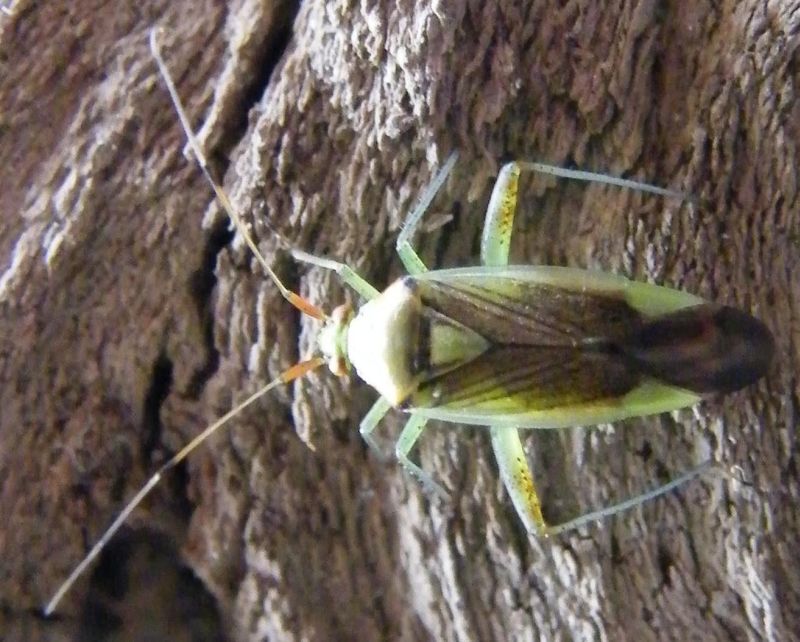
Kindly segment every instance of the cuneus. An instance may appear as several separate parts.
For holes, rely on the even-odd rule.
[[[552,535],[619,512],[667,492],[712,466],[710,460],[647,492],[559,524],[547,524],[542,514],[539,497],[520,441],[519,430],[596,424],[683,408],[697,402],[704,393],[734,391],[764,376],[773,354],[773,338],[762,322],[735,308],[707,303],[694,295],[609,274],[571,268],[507,265],[520,172],[528,171],[634,189],[671,198],[685,198],[681,193],[639,182],[530,162],[512,162],[501,168],[487,210],[481,245],[481,266],[429,271],[409,243],[422,217],[458,159],[452,154],[425,190],[398,237],[397,252],[408,273],[381,293],[345,264],[293,250],[295,259],[335,272],[367,302],[356,311],[344,304],[329,314],[287,289],[272,271],[221,187],[212,178],[152,33],[151,48],[197,160],[232,222],[283,296],[299,310],[325,322],[318,341],[318,355],[293,366],[206,429],[163,466],[133,498],[47,605],[46,612],[53,612],[60,599],[166,471],[174,466],[233,416],[278,385],[286,383],[325,363],[339,376],[354,371],[380,395],[359,426],[362,437],[377,450],[372,432],[390,409],[397,408],[409,416],[394,449],[399,463],[432,493],[445,496],[445,490],[408,457],[429,420],[487,426],[502,479],[525,527],[532,535]]]

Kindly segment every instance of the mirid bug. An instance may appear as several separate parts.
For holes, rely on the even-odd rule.
[[[428,207],[455,164],[457,155],[451,155],[422,195],[397,239],[397,251],[409,274],[380,292],[342,263],[293,250],[296,260],[334,271],[367,302],[357,312],[342,304],[329,315],[285,287],[271,269],[221,187],[213,180],[158,47],[156,32],[151,32],[151,48],[196,159],[231,220],[282,295],[301,312],[325,322],[318,339],[318,355],[294,365],[200,433],[157,471],[133,498],[46,605],[45,614],[52,613],[64,595],[162,476],[234,415],[277,386],[325,364],[338,376],[353,370],[380,395],[360,424],[360,433],[374,449],[373,431],[389,410],[396,407],[410,416],[394,448],[398,461],[430,491],[443,496],[445,490],[408,457],[430,419],[487,426],[503,481],[527,530],[533,535],[553,535],[623,510],[667,492],[710,467],[707,461],[658,488],[556,525],[546,523],[517,430],[588,425],[683,408],[697,402],[704,393],[737,391],[765,374],[774,350],[771,332],[754,317],[730,307],[707,303],[694,295],[609,274],[570,268],[507,265],[520,172],[528,171],[640,190],[665,197],[684,198],[679,192],[625,179],[527,162],[511,162],[501,169],[488,206],[481,246],[481,266],[429,271],[410,245],[412,237]]]

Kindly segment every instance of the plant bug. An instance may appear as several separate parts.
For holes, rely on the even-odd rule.
[[[667,492],[711,467],[710,460],[645,493],[558,524],[547,524],[519,436],[519,429],[589,425],[678,409],[695,404],[705,393],[734,391],[764,376],[774,352],[773,339],[765,325],[750,315],[730,307],[706,303],[694,295],[609,274],[564,267],[507,265],[521,171],[530,171],[638,190],[666,197],[686,198],[679,192],[625,179],[528,162],[511,162],[501,169],[488,206],[481,246],[481,266],[429,271],[410,244],[412,237],[430,203],[454,167],[458,155],[451,155],[425,190],[398,237],[396,248],[408,273],[381,293],[345,264],[293,250],[296,260],[334,271],[367,302],[357,311],[341,304],[330,315],[285,287],[270,267],[227,196],[213,178],[181,104],[153,32],[150,45],[196,159],[227,214],[282,295],[300,311],[324,322],[318,341],[318,355],[291,367],[202,431],[167,462],[138,491],[44,608],[48,615],[162,476],[232,417],[277,386],[289,382],[326,363],[337,376],[354,371],[381,395],[360,423],[360,434],[376,450],[373,431],[392,407],[410,415],[394,449],[400,464],[432,493],[444,496],[445,490],[408,457],[430,419],[487,426],[502,479],[526,529],[533,535],[549,536],[619,512]]]

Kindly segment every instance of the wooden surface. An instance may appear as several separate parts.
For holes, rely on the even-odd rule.
[[[0,615],[3,639],[351,639],[557,640],[788,639],[800,628],[796,443],[799,343],[798,112],[797,97],[800,2],[460,2],[149,2],[20,2],[0,20]],[[182,156],[183,136],[146,44],[148,30],[161,25],[164,53],[212,164],[255,232],[262,250],[286,282],[326,308],[352,297],[329,273],[296,265],[267,228],[267,221],[300,248],[346,261],[381,289],[402,272],[392,245],[406,212],[439,164],[456,148],[462,158],[430,216],[437,224],[415,242],[429,266],[469,265],[477,255],[482,216],[499,162],[511,158],[533,159],[649,180],[698,195],[697,207],[604,187],[527,180],[512,251],[515,262],[560,264],[605,270],[684,289],[753,312],[774,330],[779,356],[767,379],[743,393],[707,400],[691,411],[615,425],[531,434],[526,438],[549,516],[556,520],[642,490],[711,456],[756,486],[711,476],[617,518],[545,542],[528,539],[502,490],[484,431],[439,425],[424,435],[417,457],[452,492],[449,503],[431,502],[393,463],[381,463],[363,446],[356,429],[375,394],[354,378],[337,380],[325,371],[278,391],[236,420],[163,484],[49,621],[40,616],[41,606],[150,472],[201,428],[312,349],[318,326],[290,309],[228,226],[195,164]],[[380,429],[388,444],[402,417],[394,413]]]

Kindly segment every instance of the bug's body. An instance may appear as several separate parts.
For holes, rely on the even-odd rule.
[[[471,268],[430,272],[398,281],[378,298],[365,305],[350,326],[358,329],[356,340],[349,342],[350,357],[358,374],[391,402],[426,417],[461,423],[546,428],[611,421],[628,416],[657,412],[695,403],[698,396],[647,380],[620,353],[609,350],[609,345],[622,346],[640,325],[645,317],[630,301],[643,286],[661,294],[665,311],[699,303],[695,296],[661,288],[634,283],[616,276],[567,268],[517,266]],[[371,324],[373,335],[383,325],[382,333],[405,344],[401,364],[392,364],[390,358],[376,359],[369,333],[360,329]],[[369,323],[374,313],[368,307],[395,307],[401,291],[410,313],[400,314],[387,323]],[[393,370],[375,379],[375,370],[379,362],[389,364]]]
[[[542,428],[602,423],[676,409],[697,403],[701,393],[724,388],[727,380],[740,387],[761,376],[771,340],[760,323],[741,313],[728,323],[737,310],[707,304],[694,295],[605,273],[551,266],[485,266],[432,271],[402,278],[360,309],[347,328],[347,356],[358,374],[394,406],[427,418],[460,423]],[[723,349],[716,360],[709,358],[716,345]],[[745,342],[744,354],[733,348]]]
[[[380,293],[345,264],[293,250],[296,259],[334,271],[367,302],[354,314],[347,304],[328,314],[286,288],[273,272],[222,189],[214,182],[151,32],[151,46],[192,148],[218,199],[264,269],[285,298],[301,311],[325,322],[317,344],[320,355],[291,367],[199,434],[162,467],[134,497],[47,604],[46,613],[52,612],[65,593],[164,474],[234,415],[279,384],[286,383],[326,362],[335,374],[346,374],[351,368],[381,395],[360,424],[361,435],[373,447],[372,432],[392,406],[411,415],[394,447],[399,464],[440,495],[445,491],[408,456],[430,419],[488,426],[500,474],[520,516],[530,534],[551,535],[620,511],[671,490],[709,467],[706,463],[649,492],[553,526],[543,519],[536,490],[517,428],[549,428],[598,423],[678,409],[695,403],[703,393],[732,391],[753,382],[766,372],[773,352],[772,336],[762,323],[744,312],[704,302],[694,295],[599,272],[557,267],[508,266],[508,258],[520,171],[528,170],[682,198],[679,192],[629,180],[523,161],[508,163],[500,170],[487,211],[481,247],[481,267],[429,271],[410,245],[410,239],[426,209],[457,161],[454,153],[441,168],[410,215],[397,240],[397,252],[410,274]]]

